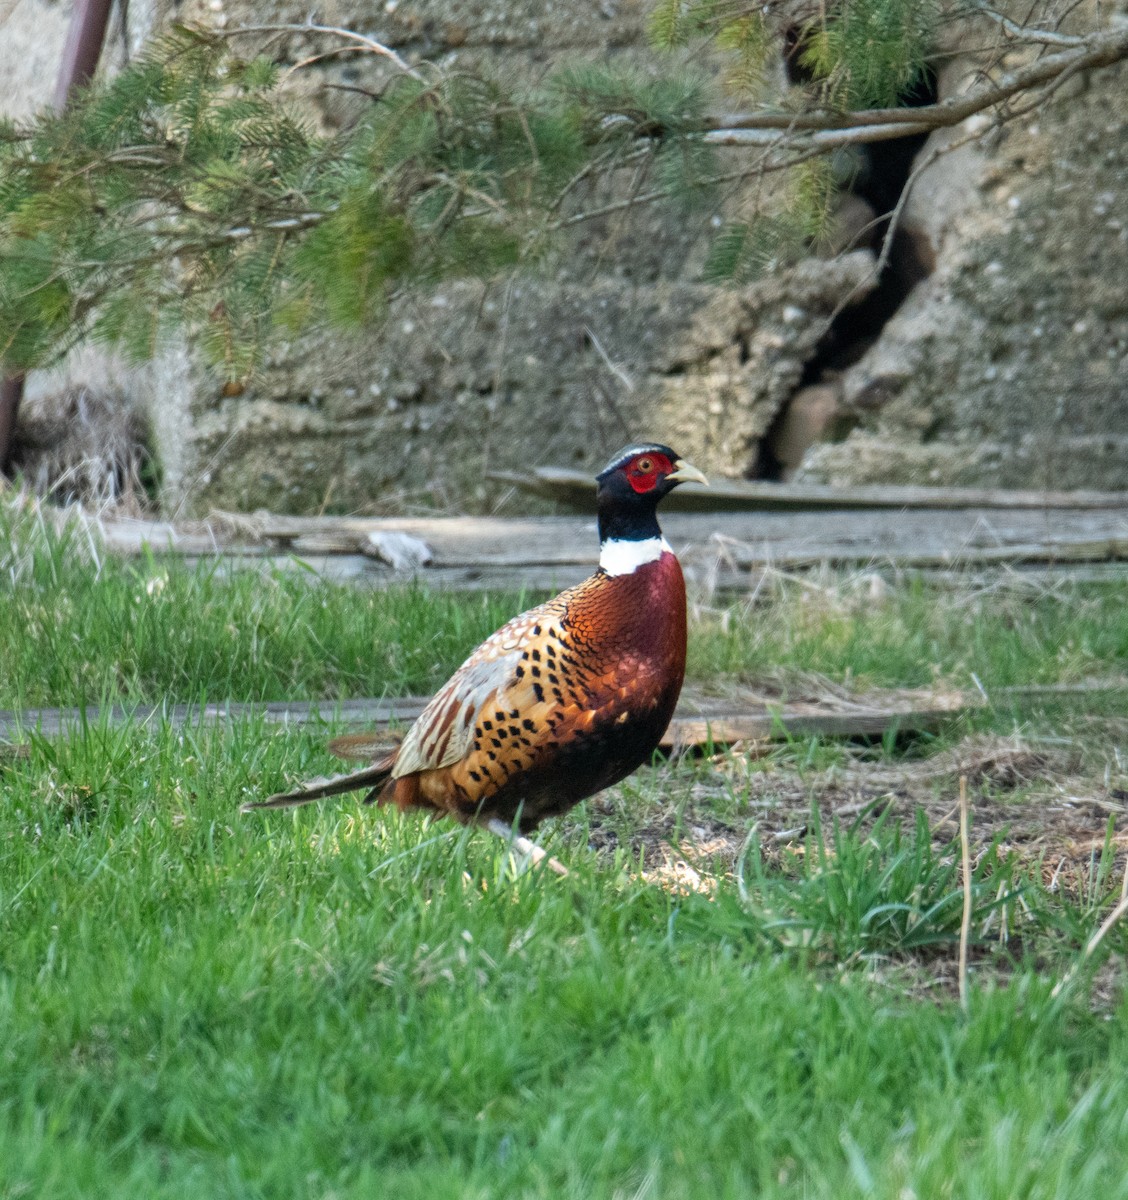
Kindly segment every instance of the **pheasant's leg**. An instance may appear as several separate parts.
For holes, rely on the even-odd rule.
[[[554,857],[550,856],[544,849],[528,838],[518,833],[503,821],[495,817],[479,820],[478,824],[503,839],[513,848],[530,858],[535,866],[545,862],[549,869],[561,877],[567,877],[569,873],[568,869]]]

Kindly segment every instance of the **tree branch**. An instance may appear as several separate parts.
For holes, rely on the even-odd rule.
[[[725,113],[709,120],[703,128],[706,142],[719,145],[762,145],[770,142],[770,135],[815,134],[807,141],[830,148],[857,142],[875,141],[953,126],[974,115],[997,106],[1016,95],[1050,84],[1063,74],[1109,66],[1128,58],[1128,28],[1101,31],[1080,39],[1070,48],[1041,58],[967,92],[932,105],[910,108],[876,109],[842,113]],[[818,134],[828,135],[816,142]]]
[[[809,132],[801,127],[784,131],[774,129],[736,128],[714,130],[704,134],[706,144],[724,146],[777,146],[784,149],[800,145],[828,150],[854,144],[865,144],[931,132],[936,126],[928,122],[904,120],[895,122],[841,127],[832,126]]]
[[[999,25],[1005,32],[1015,39],[1024,42],[1035,42],[1047,45],[1073,47],[1084,45],[1085,37],[1063,34],[1057,31],[1025,26],[992,8],[981,0],[975,0],[975,10]]]

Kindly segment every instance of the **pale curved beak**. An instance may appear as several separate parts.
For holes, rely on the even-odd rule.
[[[684,460],[678,459],[674,463],[675,469],[666,479],[680,483],[693,482],[709,486],[706,476],[698,469]]]

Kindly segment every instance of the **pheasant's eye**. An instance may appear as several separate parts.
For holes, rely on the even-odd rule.
[[[644,474],[648,474],[652,472],[654,465],[652,459],[645,457],[636,462],[638,471]]]

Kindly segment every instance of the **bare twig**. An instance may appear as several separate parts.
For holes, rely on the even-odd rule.
[[[736,858],[736,877],[739,895],[743,905],[748,906],[750,902],[750,895],[745,878],[745,865],[748,853],[756,840],[759,826],[759,822],[755,822],[750,826]]]
[[[962,1008],[967,1011],[969,1005],[967,971],[968,973],[968,945],[972,912],[972,896],[969,830],[969,810],[967,792],[967,775],[960,775],[959,782],[960,836],[961,850],[963,897],[963,908],[960,933],[958,978],[960,1003]]]
[[[891,212],[878,217],[867,225],[866,230],[887,220],[878,256],[871,269],[838,303],[826,319],[825,326],[827,330],[841,313],[854,302],[859,293],[873,281],[877,281],[888,266],[892,255],[894,239],[909,199],[918,180],[943,155],[958,149],[981,136],[983,131],[978,130],[955,138],[944,145],[933,146],[925,153],[920,154]]]
[[[335,47],[327,51],[308,56],[291,65],[280,78],[279,87],[284,86],[294,74],[317,63],[346,54],[363,52],[364,47],[352,45]]]
[[[813,148],[797,154],[790,159],[772,158],[769,152],[764,153],[755,161],[736,169],[689,182],[688,186],[702,190],[711,189],[722,184],[740,182],[768,173],[783,170],[818,156],[824,151],[820,148]],[[667,199],[672,195],[672,189],[664,186],[634,196],[607,203],[599,207],[575,213],[545,225],[545,231],[552,232],[630,208]]]
[[[1053,30],[1048,30],[1025,25],[1010,18],[980,0],[976,0],[975,6],[976,10],[997,24],[1008,34],[1019,41],[1028,43],[1032,42],[1061,47],[1075,47],[1084,45],[1085,41],[1084,37],[1064,34]]]
[[[355,42],[362,48],[387,59],[401,72],[418,81],[424,82],[423,76],[406,62],[402,57],[389,47],[375,39],[343,27],[327,26],[308,22],[300,24],[296,23],[268,24],[253,26],[245,26],[229,30],[210,30],[214,35],[231,38],[262,33],[286,33],[331,35]]]
[[[591,343],[608,369],[623,385],[628,393],[633,393],[635,389],[635,384],[625,370],[613,361],[590,326],[585,325],[584,330]]]

